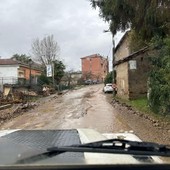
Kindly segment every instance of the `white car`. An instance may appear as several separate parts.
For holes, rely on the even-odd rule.
[[[111,83],[107,84],[106,84],[103,89],[104,93],[114,92],[113,91],[113,87]]]

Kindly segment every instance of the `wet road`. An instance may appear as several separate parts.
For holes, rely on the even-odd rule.
[[[107,96],[102,91],[103,85],[92,85],[94,86],[89,86],[76,90],[70,91],[64,94],[59,96],[55,94],[41,99],[38,106],[34,109],[27,112],[7,122],[0,127],[0,129],[17,129],[15,128],[22,129],[60,129],[81,128],[92,128],[97,130],[101,132],[115,132],[127,130],[131,130],[130,128],[119,120],[117,116],[118,114],[117,112],[111,105],[107,100]]]

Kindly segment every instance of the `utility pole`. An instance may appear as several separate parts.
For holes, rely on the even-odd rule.
[[[113,71],[112,71],[112,75],[114,76],[112,77],[112,82],[113,82],[114,86],[116,85],[116,80],[115,79],[116,78],[116,75],[115,75],[115,68],[114,68],[114,63],[115,63],[115,41],[114,41],[114,38],[112,38],[112,42],[113,42],[113,48],[112,48],[112,69]],[[116,95],[116,87],[113,89],[113,96],[115,96]],[[113,36],[112,36],[113,37]]]
[[[111,32],[112,36],[112,46],[113,44],[112,51],[112,84],[116,85],[114,84],[116,84],[115,75],[116,77],[115,72],[114,64],[115,60],[115,55],[114,57],[115,53],[115,43],[114,38],[112,33],[109,29],[107,30],[102,31],[105,33],[107,32]],[[116,95],[115,88],[114,88],[113,92],[113,96],[115,96]]]

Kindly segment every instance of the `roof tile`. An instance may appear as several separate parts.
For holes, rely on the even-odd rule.
[[[18,65],[18,62],[11,59],[0,59],[0,65]]]

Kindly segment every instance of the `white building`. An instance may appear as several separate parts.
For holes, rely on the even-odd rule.
[[[0,90],[2,90],[3,86],[3,84],[15,84],[18,80],[18,71],[19,65],[17,61],[14,61],[10,59],[0,59]]]

